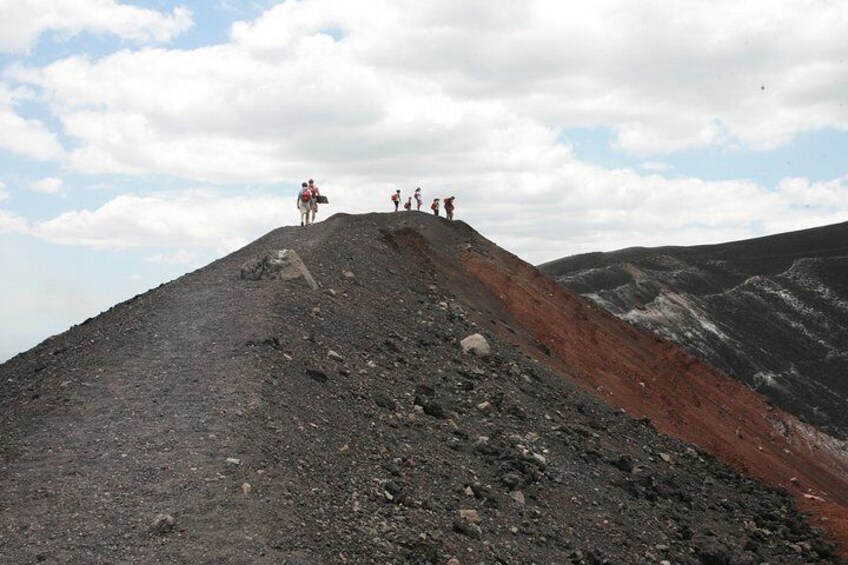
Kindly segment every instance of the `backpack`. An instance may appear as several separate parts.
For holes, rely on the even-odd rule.
[[[397,193],[393,193],[395,194],[392,194],[391,199],[392,202],[399,202],[400,197],[399,196]]]
[[[439,209],[439,205],[438,201],[434,201],[430,206],[431,210],[435,210]]]
[[[308,202],[312,199],[312,195],[311,191],[307,188],[302,191],[301,198],[302,202]]]

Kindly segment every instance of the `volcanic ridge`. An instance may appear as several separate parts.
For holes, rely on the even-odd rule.
[[[307,228],[281,228],[217,262],[125,302],[0,365],[0,556],[2,563],[405,563],[744,564],[839,563],[848,541],[848,462],[813,429],[666,340],[641,332],[556,284],[531,266],[489,242],[465,224],[417,213],[338,215]],[[472,334],[481,334],[486,343],[463,349]]]
[[[723,244],[687,247],[634,248],[608,253],[591,253],[555,261],[539,267],[562,284],[588,298],[623,319],[674,340],[708,363],[772,399],[777,405],[838,438],[848,439],[848,296],[848,223]]]

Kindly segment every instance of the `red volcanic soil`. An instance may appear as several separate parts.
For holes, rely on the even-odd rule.
[[[788,490],[801,510],[810,515],[813,524],[827,530],[844,554],[848,551],[848,462],[826,446],[826,439],[791,416],[771,406],[764,397],[701,362],[681,348],[661,338],[640,331],[584,301],[526,263],[508,253],[480,252],[469,247],[460,254],[463,266],[501,300],[508,313],[539,343],[519,343],[527,353],[569,374],[589,392],[627,411],[633,418],[648,418],[659,431],[696,445],[740,471]],[[486,322],[486,328],[507,341],[521,341],[513,329]]]

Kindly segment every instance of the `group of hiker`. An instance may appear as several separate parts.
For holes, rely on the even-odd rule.
[[[435,198],[431,204],[430,209],[436,217],[440,215],[440,202],[443,203],[446,216],[448,220],[453,220],[453,215],[455,207],[454,203],[455,197],[451,196],[443,199]],[[412,201],[414,198],[416,211],[420,211],[423,203],[423,199],[420,186],[415,189],[413,196],[408,197],[403,206],[406,211],[411,211],[413,206]],[[394,205],[394,211],[398,213],[400,203],[402,200],[401,190],[397,189],[395,193],[391,195],[391,200]]]
[[[301,190],[298,195],[297,206],[301,216],[300,225],[305,226],[309,225],[315,221],[315,217],[317,213],[319,203],[327,203],[326,198],[321,196],[318,188],[310,178],[307,182],[303,182],[301,186]]]
[[[307,182],[303,182],[297,198],[297,208],[300,213],[300,226],[307,226],[315,222],[319,203],[328,203],[327,198],[322,195],[312,179]],[[453,220],[453,216],[455,207],[454,203],[455,197],[451,196],[441,199],[435,198],[429,206],[434,215],[439,216],[442,203],[448,220]],[[404,208],[407,212],[412,210],[413,205],[412,201],[415,200],[415,210],[420,211],[423,204],[422,190],[419,186],[404,204]],[[402,200],[401,190],[399,188],[391,197],[395,212],[399,211],[399,206]]]

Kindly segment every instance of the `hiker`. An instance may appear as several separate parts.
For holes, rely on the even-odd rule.
[[[394,204],[394,211],[397,212],[398,210],[401,199],[401,192],[399,188],[391,197],[391,200]]]
[[[311,215],[311,223],[315,223],[315,217],[317,213],[320,194],[318,187],[314,185],[313,179],[308,179],[308,187],[311,193],[313,201],[312,200]]]
[[[298,194],[297,201],[297,207],[300,212],[301,220],[300,225],[305,226],[310,224],[310,214],[312,210],[314,200],[311,191],[306,182],[303,182],[301,190]]]
[[[419,212],[423,203],[423,200],[420,187],[419,187],[415,189],[414,193],[414,197],[416,201],[416,210]]]
[[[449,220],[453,220],[454,204],[455,196],[448,197],[443,200],[447,219]]]
[[[407,211],[411,211],[412,205],[412,197],[409,197],[407,201],[404,205],[404,209]]]
[[[438,198],[435,198],[432,203],[430,207],[430,208],[433,212],[435,216],[439,216],[439,210],[440,202]]]

